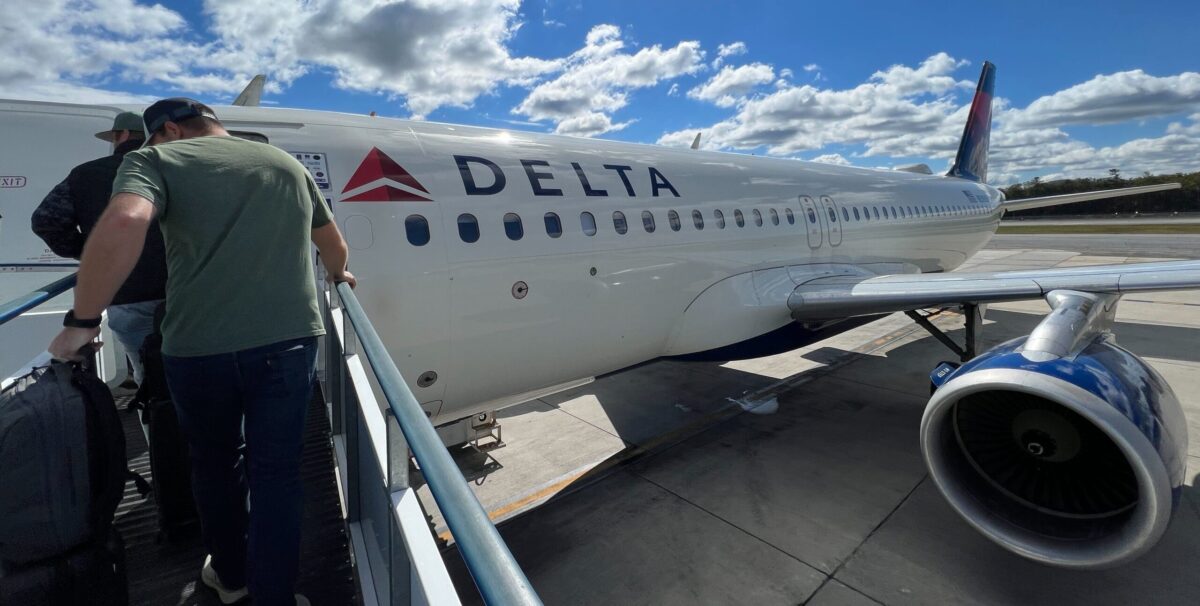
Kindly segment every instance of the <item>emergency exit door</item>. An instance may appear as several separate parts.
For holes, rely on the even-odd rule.
[[[839,214],[839,209],[833,199],[828,196],[821,196],[820,199],[824,211],[824,217],[828,225],[828,232],[830,245],[835,247],[841,244],[842,240],[842,229],[841,222],[842,218]]]
[[[808,196],[799,196],[802,210],[802,215],[801,219],[806,226],[809,247],[815,249],[819,248],[823,242],[822,223],[818,215],[818,209],[812,198]]]

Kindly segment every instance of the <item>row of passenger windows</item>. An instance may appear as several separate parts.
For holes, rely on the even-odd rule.
[[[841,206],[842,222],[877,221],[906,218],[985,213],[987,209],[962,206]],[[422,247],[430,241],[429,223],[424,216],[413,214],[405,219],[406,234],[410,244]],[[751,222],[761,228],[768,220],[772,226],[779,226],[783,220],[789,225],[797,223],[792,208],[784,208],[782,214],[775,208],[768,208],[766,218],[760,209],[755,208],[750,211]],[[467,243],[476,243],[482,234],[475,215],[465,213],[458,216],[457,223],[460,239]],[[524,237],[524,227],[520,215],[510,212],[503,215],[503,228],[508,239],[518,241]],[[564,232],[563,222],[557,213],[547,211],[542,218],[548,237],[559,238]],[[582,233],[593,237],[598,231],[596,218],[591,212],[583,211],[579,217]],[[622,235],[628,233],[630,223],[623,211],[613,211],[612,221],[615,232]],[[654,233],[657,228],[655,215],[650,211],[641,211],[642,227],[648,233]],[[667,212],[668,225],[672,231],[680,231],[684,225],[680,215],[675,209]],[[725,212],[715,208],[712,212],[712,224],[718,229],[725,229],[727,225]],[[695,230],[705,230],[706,221],[702,211],[692,210],[690,215]],[[738,228],[745,227],[747,220],[742,210],[734,209],[732,215],[733,222]],[[815,210],[810,208],[805,210],[808,223],[816,224],[818,220]],[[833,207],[826,206],[830,223],[837,223],[839,218]]]

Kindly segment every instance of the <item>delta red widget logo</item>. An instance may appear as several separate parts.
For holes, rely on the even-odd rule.
[[[393,184],[402,185],[429,195],[428,190],[422,185],[406,170],[377,148],[372,148],[349,180],[342,193],[344,195],[348,192],[367,185],[378,184],[377,186],[347,198],[343,198],[341,202],[383,202],[416,201],[431,202],[431,199],[410,191],[397,187]]]

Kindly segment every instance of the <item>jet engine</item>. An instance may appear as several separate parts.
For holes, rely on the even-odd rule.
[[[1187,450],[1187,428],[1180,405],[1166,381],[1142,359],[1115,344],[1110,329],[1119,295],[1100,295],[1071,291],[1053,291],[1046,296],[1054,309],[1029,336],[1004,343],[956,369],[944,364],[932,374],[936,388],[921,423],[921,447],[933,480],[953,508],[982,534],[1015,554],[1046,564],[1079,569],[1112,567],[1133,560],[1153,547],[1163,534],[1181,497]]]

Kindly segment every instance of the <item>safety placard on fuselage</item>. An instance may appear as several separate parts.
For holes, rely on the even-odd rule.
[[[319,152],[308,152],[292,151],[288,152],[301,163],[308,171],[328,204],[332,205],[332,199],[329,194],[331,193],[331,184],[328,171],[326,154]]]

